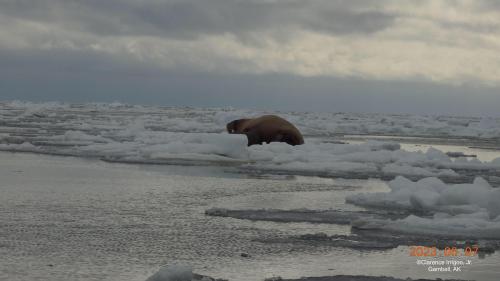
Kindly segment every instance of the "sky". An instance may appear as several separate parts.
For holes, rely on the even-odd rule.
[[[189,106],[227,106],[273,110],[372,112],[500,116],[500,0],[414,0],[178,0],[0,0],[0,100],[87,102],[107,102],[118,101],[127,103]]]

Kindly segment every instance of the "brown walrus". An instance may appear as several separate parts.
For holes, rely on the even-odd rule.
[[[248,119],[240,119],[229,122],[226,126],[229,133],[234,134],[246,134],[248,141],[248,146],[256,144],[261,144],[264,142],[268,143],[273,142],[284,142],[291,145],[300,145],[305,143],[302,135],[296,127],[286,120],[278,116],[272,115],[265,115],[260,117]]]

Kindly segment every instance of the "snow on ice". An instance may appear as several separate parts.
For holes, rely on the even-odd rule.
[[[450,237],[470,237],[500,239],[500,189],[491,187],[489,183],[479,177],[475,179],[473,183],[457,184],[447,184],[436,178],[425,178],[415,182],[409,180],[399,175],[397,178],[389,182],[390,192],[384,193],[367,193],[351,195],[346,198],[346,202],[361,206],[388,209],[408,210],[413,214],[405,218],[393,220],[385,219],[357,220],[352,222],[353,226],[362,229],[380,229],[411,234],[423,234],[438,235]]]
[[[500,159],[488,162],[462,157],[453,159],[441,151],[432,148],[425,152],[412,152],[401,150],[398,143],[372,141],[360,144],[345,144],[327,137],[342,134],[395,134],[399,135],[464,136],[480,138],[500,137],[500,124],[498,119],[484,118],[447,117],[340,113],[312,113],[284,112],[279,114],[296,124],[306,136],[306,145],[292,147],[278,142],[259,146],[246,147],[246,137],[242,135],[230,135],[225,132],[225,124],[236,118],[259,115],[265,112],[227,108],[213,109],[161,107],[124,105],[119,103],[105,104],[79,104],[11,102],[0,104],[0,150],[32,152],[100,158],[109,161],[166,164],[215,164],[234,165],[244,170],[342,177],[381,177],[390,179],[400,174],[415,179],[434,176],[450,181],[471,181],[470,176],[463,178],[463,170],[493,171],[492,177],[499,177]]]

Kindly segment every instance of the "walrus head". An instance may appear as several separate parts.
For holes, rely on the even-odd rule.
[[[236,120],[229,122],[226,126],[227,132],[231,134],[235,133],[235,128],[238,120]]]
[[[228,123],[227,122],[226,128],[228,133],[233,134],[242,134],[241,127],[244,121],[249,120],[247,119],[239,119],[237,120],[232,121]]]

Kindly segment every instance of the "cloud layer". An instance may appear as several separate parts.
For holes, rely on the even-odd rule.
[[[260,0],[147,0],[143,1],[121,0],[2,0],[0,4],[0,55],[15,52],[18,56],[45,57],[47,53],[60,52],[62,57],[54,58],[73,71],[88,68],[89,57],[98,60],[102,58],[130,66],[137,65],[142,70],[146,68],[232,74],[288,74],[308,77],[321,76],[356,78],[376,80],[403,80],[430,81],[454,85],[469,82],[496,87],[500,85],[500,7],[496,1],[422,1]],[[12,61],[10,67],[24,67]]]

